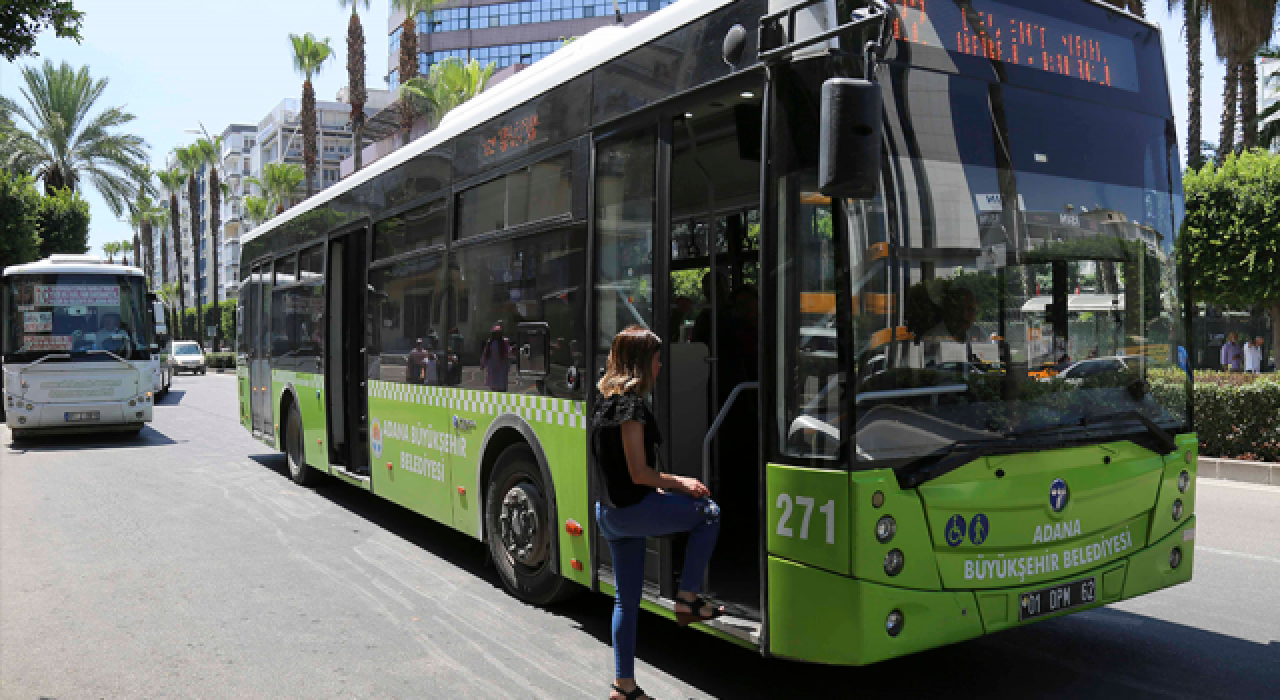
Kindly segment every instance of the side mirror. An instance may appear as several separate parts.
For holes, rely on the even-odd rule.
[[[846,78],[830,78],[823,83],[821,94],[820,121],[819,188],[827,196],[863,199],[873,198],[877,193],[881,166],[882,98],[879,84],[860,79]]]
[[[549,369],[549,324],[545,322],[522,322],[518,324],[517,337],[517,364],[519,377],[527,378],[542,379],[547,376]]]

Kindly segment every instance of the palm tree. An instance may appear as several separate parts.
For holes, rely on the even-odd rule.
[[[244,199],[245,216],[256,226],[264,222],[269,217],[270,203],[266,197],[262,197],[251,195],[246,195]]]
[[[87,66],[75,71],[66,61],[57,68],[48,59],[39,67],[22,67],[25,88],[20,90],[27,103],[26,109],[6,97],[0,97],[0,111],[10,121],[15,114],[27,127],[14,126],[0,144],[4,148],[5,160],[16,160],[29,166],[43,183],[47,192],[61,187],[77,191],[83,178],[87,178],[117,218],[123,215],[127,203],[133,199],[136,174],[146,165],[148,144],[141,137],[121,132],[117,129],[135,118],[121,107],[109,107],[91,118],[90,113],[107,87],[107,79],[92,80]]]
[[[484,90],[496,67],[494,63],[482,65],[474,59],[464,64],[460,59],[452,57],[431,66],[428,76],[414,78],[400,87],[401,99],[407,102],[415,102],[433,115],[432,120],[437,124],[448,112],[477,95]]]
[[[295,70],[304,76],[301,116],[304,142],[304,159],[306,170],[306,194],[308,198],[314,194],[314,183],[317,155],[317,132],[314,89],[311,80],[332,53],[328,38],[318,42],[313,34],[309,33],[302,36],[290,34],[294,53],[293,62]]]
[[[1239,99],[1241,134],[1240,143],[1245,148],[1252,148],[1257,142],[1257,78],[1255,53],[1270,37],[1277,11],[1277,0],[1212,0],[1209,5],[1218,57],[1227,61],[1223,104],[1222,127],[1218,156],[1220,161],[1235,152],[1237,120],[1237,95]]]
[[[103,244],[102,245],[102,250],[107,257],[107,261],[109,264],[114,263],[114,255],[119,252],[119,242],[108,242]]]
[[[149,283],[152,281],[154,270],[154,249],[152,235],[152,228],[157,214],[160,210],[157,204],[152,201],[150,196],[156,193],[153,182],[155,173],[148,167],[144,167],[138,174],[138,178],[135,184],[137,192],[136,199],[129,203],[129,220],[135,232],[134,247],[138,254],[134,257],[141,258],[144,271]]]
[[[435,10],[447,0],[391,0],[391,11],[404,11],[406,16],[402,26],[400,41],[400,52],[398,69],[399,81],[402,85],[419,75],[418,62],[418,35],[416,16],[421,13],[425,13],[427,21]],[[410,101],[401,100],[401,124],[408,138],[416,113]]]
[[[1186,38],[1188,63],[1187,68],[1189,112],[1186,140],[1187,148],[1187,165],[1189,169],[1198,169],[1204,162],[1201,145],[1201,117],[1202,101],[1201,88],[1203,77],[1203,72],[1200,54],[1202,20],[1210,0],[1167,0],[1170,13],[1180,5],[1184,15],[1183,22]]]
[[[200,208],[199,185],[196,179],[196,175],[203,165],[203,157],[199,145],[193,144],[188,147],[175,149],[175,155],[187,175],[187,188],[193,256],[192,274],[194,280],[199,280],[199,264],[202,239],[202,229],[200,223]],[[203,304],[201,294],[201,284],[197,283],[193,295],[196,309],[197,329],[199,329],[203,315]]]
[[[174,314],[173,306],[175,299],[181,299],[181,293],[178,289],[176,284],[172,283],[163,283],[157,291],[156,289],[157,298],[164,304],[166,311],[166,325],[169,330],[169,335],[171,339],[180,339],[179,330],[176,324],[172,323],[172,317]]]
[[[247,182],[257,186],[263,191],[272,208],[280,215],[291,203],[293,193],[306,176],[303,169],[295,164],[283,163],[269,163],[262,166],[262,178],[248,178]]]
[[[178,192],[187,178],[187,174],[180,168],[175,168],[170,170],[158,173],[157,177],[170,195],[170,204],[168,218],[171,228],[171,233],[170,237],[173,243],[175,260],[178,268],[177,279],[178,300],[180,312],[179,318],[185,317],[185,296],[183,286],[183,251],[181,243]],[[181,331],[180,326],[174,333],[175,338],[181,338]]]
[[[128,240],[124,240],[117,243],[118,248],[117,249],[121,254],[121,265],[129,265],[129,258],[126,256],[137,248]]]
[[[220,136],[210,139],[202,139],[196,144],[203,161],[209,168],[208,186],[210,207],[209,221],[210,227],[210,244],[209,261],[211,290],[212,318],[210,322],[215,328],[214,347],[218,347],[219,335],[221,324],[221,308],[219,304],[219,266],[221,214],[220,210],[221,198],[226,185],[220,182],[218,169],[224,140]]]
[[[339,0],[340,7],[351,6],[352,12],[349,22],[347,41],[348,51],[347,65],[348,75],[348,99],[351,110],[351,120],[353,131],[354,170],[361,170],[364,125],[365,117],[363,108],[367,99],[367,92],[365,84],[366,65],[365,46],[366,42],[361,21],[358,14],[358,6],[362,3],[367,11],[370,6],[370,0]]]

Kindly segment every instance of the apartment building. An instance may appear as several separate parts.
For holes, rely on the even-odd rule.
[[[237,298],[239,287],[240,238],[248,230],[244,212],[244,197],[255,194],[261,195],[260,189],[248,182],[259,175],[257,139],[258,128],[254,125],[244,124],[232,124],[221,133],[222,151],[220,155],[221,175],[228,189],[222,198],[220,215],[222,230],[220,238],[219,271],[219,300]]]
[[[256,137],[259,169],[264,164],[282,162],[305,167],[303,156],[303,140],[301,120],[301,100],[297,98],[286,98],[279,103],[258,123]],[[318,139],[317,144],[318,154],[315,190],[319,191],[339,181],[339,162],[352,154],[354,137],[350,125],[350,106],[344,102],[316,100]],[[305,184],[300,186],[292,203],[299,201],[305,196]]]
[[[1258,113],[1262,114],[1269,107],[1275,104],[1280,98],[1280,59],[1259,58],[1258,75],[1259,82],[1258,91]],[[1266,120],[1270,122],[1280,117],[1279,115]],[[1271,150],[1278,150],[1274,146]]]

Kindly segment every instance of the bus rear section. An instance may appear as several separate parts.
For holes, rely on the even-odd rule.
[[[1188,307],[1174,245],[1182,204],[1175,137],[1157,28],[1091,3],[972,2],[965,5],[894,0],[881,61],[867,75],[860,57],[791,58],[775,70],[772,134],[779,242],[764,267],[778,271],[762,315],[778,318],[772,424],[764,426],[770,451],[766,480],[768,651],[779,656],[838,664],[865,664],[1123,600],[1190,580],[1194,558],[1197,443],[1191,420],[1190,375],[1184,361]],[[843,120],[823,95],[842,79],[865,77],[875,84],[858,99],[875,99],[883,134],[864,128],[876,143],[844,142],[848,150],[880,161],[874,182],[852,195],[837,175],[852,171],[818,135]]]
[[[47,434],[111,431],[137,432],[152,419],[155,373],[152,311],[149,307],[143,273],[137,268],[106,264],[89,255],[55,255],[43,261],[5,268],[0,312],[4,362],[3,385],[6,422],[16,438]]]

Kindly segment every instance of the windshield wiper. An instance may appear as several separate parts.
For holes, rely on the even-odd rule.
[[[1081,422],[1082,426],[1128,419],[1135,419],[1143,423],[1147,430],[1155,439],[1160,448],[1162,454],[1168,454],[1177,450],[1177,444],[1175,438],[1139,410],[1130,410],[1095,416],[1082,417]]]

